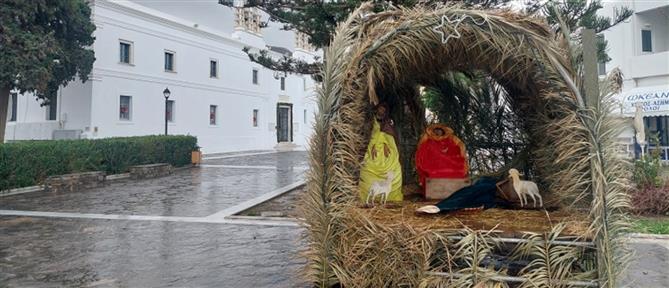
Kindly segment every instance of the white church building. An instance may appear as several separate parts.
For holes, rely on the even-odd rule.
[[[96,58],[89,81],[82,83],[78,79],[59,89],[57,98],[50,106],[43,106],[31,95],[14,94],[10,96],[6,141],[36,139],[97,138],[164,134],[167,115],[169,134],[186,134],[196,136],[204,153],[293,147],[297,149],[305,149],[312,130],[311,125],[315,113],[314,82],[309,75],[301,75],[277,73],[250,61],[243,48],[248,47],[253,50],[268,49],[275,57],[288,54],[306,61],[315,61],[320,54],[309,45],[304,35],[279,29],[280,24],[270,23],[269,27],[261,30],[259,25],[268,17],[254,9],[229,8],[218,4],[216,0],[206,1],[91,0],[92,19],[97,28],[93,48]],[[163,93],[166,88],[170,91],[167,103]]]

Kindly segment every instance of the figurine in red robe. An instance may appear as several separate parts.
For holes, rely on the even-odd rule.
[[[419,177],[419,184],[424,192],[426,178],[466,178],[468,175],[468,166],[464,144],[458,137],[453,134],[453,130],[447,126],[442,124],[433,124],[427,127],[418,145],[415,159],[417,172]]]

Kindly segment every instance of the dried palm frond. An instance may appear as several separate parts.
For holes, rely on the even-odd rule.
[[[589,127],[591,142],[590,168],[593,197],[590,214],[592,221],[591,225],[597,246],[597,264],[601,287],[616,287],[616,281],[621,272],[625,269],[631,254],[627,248],[625,234],[629,233],[629,223],[626,211],[630,208],[628,191],[630,191],[631,163],[627,160],[620,158],[616,149],[616,139],[625,127],[623,118],[617,117],[612,117],[611,112],[615,110],[616,104],[613,98],[620,88],[618,71],[612,71],[608,78],[609,82],[601,87],[599,105],[591,110],[586,122]]]
[[[406,223],[378,223],[351,208],[357,204],[358,178],[370,132],[373,106],[380,101],[398,103],[397,113],[418,113],[411,97],[418,97],[415,87],[449,71],[483,71],[508,91],[508,104],[518,117],[519,127],[527,137],[527,161],[532,163],[535,178],[542,188],[543,196],[564,209],[588,209],[592,221],[591,230],[583,234],[596,235],[598,276],[603,286],[612,286],[619,271],[625,227],[626,187],[625,163],[617,159],[613,147],[616,134],[616,119],[609,117],[610,105],[606,96],[596,108],[586,108],[580,90],[580,76],[571,57],[572,51],[566,39],[560,41],[545,24],[543,20],[505,10],[489,11],[467,9],[457,5],[430,8],[396,9],[374,14],[367,3],[354,12],[348,20],[340,25],[330,47],[326,51],[322,86],[318,93],[319,111],[310,145],[310,167],[306,195],[303,202],[307,240],[308,279],[320,287],[328,287],[338,282],[348,287],[367,287],[435,285],[464,281],[469,285],[488,285],[488,270],[477,265],[485,247],[478,236],[470,236],[468,244],[478,243],[475,248],[466,245],[454,246],[445,235],[454,231],[418,230]],[[451,269],[453,256],[462,251],[478,251],[475,259],[467,255],[468,270],[463,270],[467,276],[456,279],[436,279],[427,272],[434,268]],[[442,26],[441,32],[456,35],[443,44],[441,34],[433,30],[444,17],[453,21]],[[404,117],[401,121],[422,121],[417,117]],[[397,127],[421,128],[421,123]],[[535,277],[540,285],[550,285]],[[415,130],[402,135],[416,135]],[[405,110],[407,104],[415,107]]]
[[[317,91],[319,112],[314,125],[314,132],[316,136],[310,139],[310,169],[307,175],[307,184],[306,188],[309,193],[305,193],[300,206],[307,228],[308,248],[305,252],[305,257],[310,261],[305,274],[308,281],[318,284],[323,287],[329,287],[338,282],[335,274],[330,265],[334,258],[335,246],[338,241],[338,233],[343,225],[336,216],[340,205],[346,202],[346,198],[351,196],[348,192],[355,185],[350,178],[337,177],[341,161],[346,159],[338,149],[333,141],[337,132],[332,126],[334,121],[339,115],[341,106],[339,104],[344,74],[339,73],[348,63],[340,61],[326,61],[322,74],[323,81],[330,85],[324,85]],[[363,5],[352,14],[353,16],[337,30],[339,37],[333,40],[331,48],[327,49],[326,54],[327,59],[340,59],[347,56],[354,41],[356,30],[350,28],[353,22],[360,21],[360,14],[369,8],[369,5]]]
[[[492,231],[474,231],[466,228],[461,231],[462,239],[454,244],[455,251],[454,255],[455,261],[463,261],[465,268],[458,270],[460,277],[453,281],[454,287],[501,287],[506,287],[504,283],[491,280],[492,276],[498,275],[498,272],[489,267],[485,267],[484,263],[485,259],[491,255],[494,248],[495,248],[496,242],[492,240]]]
[[[529,279],[519,287],[568,287],[566,280],[572,279],[572,267],[579,257],[579,249],[575,246],[555,244],[555,241],[569,241],[570,239],[562,239],[561,235],[565,225],[562,222],[553,228],[550,232],[543,235],[535,233],[528,233],[525,239],[529,240],[528,242],[518,245],[514,254],[518,257],[526,257],[533,260],[521,271],[521,275]]]
[[[415,287],[427,277],[425,272],[434,269],[442,271],[450,271],[453,264],[453,259],[449,247],[451,243],[447,236],[455,235],[456,230],[415,230],[411,226],[401,222],[390,225],[384,225],[376,223],[358,210],[353,210],[347,213],[346,222],[350,224],[342,233],[338,247],[338,261],[332,264],[342,285],[346,287],[394,287],[401,286]]]

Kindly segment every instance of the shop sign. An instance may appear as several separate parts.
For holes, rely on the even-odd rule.
[[[636,105],[640,104],[644,112],[648,116],[669,115],[669,86],[665,87],[663,86],[655,86],[651,87],[639,87],[623,93],[622,101],[624,114],[634,114]]]

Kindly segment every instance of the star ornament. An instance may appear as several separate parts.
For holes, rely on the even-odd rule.
[[[461,35],[458,31],[457,28],[464,18],[465,17],[457,17],[451,21],[447,15],[443,15],[441,19],[441,23],[433,28],[433,31],[440,34],[442,39],[442,44],[446,44],[449,39],[453,38],[457,39],[461,37]],[[447,28],[451,28],[453,31],[453,33],[448,33]]]
[[[484,25],[487,21],[487,17],[483,17],[478,23],[476,19],[469,15],[462,15],[459,17],[456,16],[452,21],[447,15],[443,15],[441,19],[441,25],[436,26],[432,29],[434,32],[439,33],[442,37],[442,43],[446,44],[451,37],[457,39],[461,37],[461,35],[458,30],[459,25],[465,20],[463,19],[470,18],[473,23],[479,26]],[[451,28],[454,32],[451,34],[446,34],[447,27]]]

